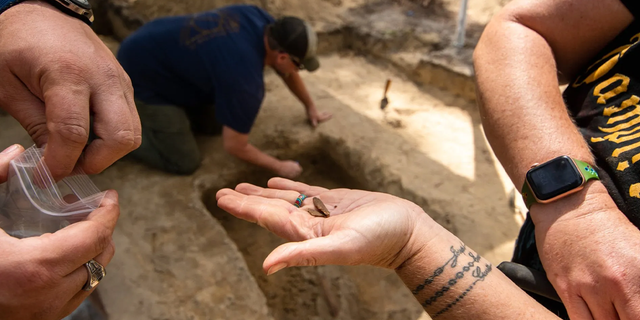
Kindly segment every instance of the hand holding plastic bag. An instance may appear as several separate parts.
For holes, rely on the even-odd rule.
[[[56,183],[44,162],[43,151],[33,145],[11,161],[8,170],[7,181],[0,185],[0,228],[14,237],[21,238],[40,235],[44,233],[52,233],[72,223],[80,221],[85,218],[91,212],[98,208],[105,194],[98,189],[87,176],[78,168],[69,176]]]
[[[104,266],[109,263],[115,251],[112,240],[112,236],[119,214],[119,210],[116,191],[107,191],[99,208],[85,215],[85,219],[67,226],[57,232],[20,239],[10,236],[0,229],[0,284],[0,318],[5,319],[59,319],[71,313],[91,292],[81,290],[87,280],[87,271],[84,264],[92,258]],[[19,146],[13,146],[0,153],[0,183],[6,181],[10,171],[10,161],[19,157],[24,149]]]

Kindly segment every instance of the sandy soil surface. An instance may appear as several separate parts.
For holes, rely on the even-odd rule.
[[[234,218],[216,208],[213,196],[218,189],[249,181],[263,186],[271,175],[224,154],[220,137],[201,137],[199,141],[204,155],[202,168],[190,177],[169,176],[128,161],[121,161],[94,179],[101,188],[116,188],[120,192],[123,211],[114,239],[119,250],[110,267],[110,275],[101,286],[107,308],[114,319],[382,319],[430,319],[392,271],[373,268],[332,266],[286,269],[271,277],[262,274],[262,261],[270,251],[284,241],[257,226]],[[520,211],[514,209],[513,187],[485,140],[478,112],[474,103],[439,89],[420,87],[398,70],[360,56],[347,53],[322,56],[322,69],[313,74],[302,74],[319,109],[333,112],[334,119],[314,130],[307,125],[302,107],[272,72],[266,75],[267,96],[251,136],[251,141],[260,148],[278,157],[299,160],[305,170],[299,180],[329,188],[346,187],[388,192],[416,202],[439,222],[494,264],[509,259],[522,218]],[[322,0],[311,5],[283,0],[269,0],[265,4],[292,14],[332,13],[333,19],[323,19],[327,26],[341,19],[339,14],[326,8],[354,9],[375,2],[362,0]],[[469,1],[470,22],[481,26],[507,0]],[[16,142],[29,146],[30,142],[20,127],[7,117],[0,117],[0,149]],[[408,1],[397,0],[398,5],[438,6],[450,13],[458,11],[459,0]],[[392,80],[387,110],[381,111],[379,107],[386,79]],[[117,42],[104,38],[111,49],[117,50]]]
[[[284,270],[271,277],[264,276],[261,269],[263,258],[283,241],[255,225],[233,218],[216,208],[212,195],[220,188],[247,181],[263,185],[272,174],[251,167],[223,153],[219,137],[201,137],[200,142],[204,154],[203,167],[191,177],[172,177],[124,160],[95,178],[100,188],[115,188],[120,191],[123,210],[115,236],[118,254],[110,266],[110,277],[101,285],[106,306],[115,319],[230,319],[249,309],[243,306],[243,296],[263,295],[271,317],[277,319],[429,319],[392,271],[374,268],[332,266]],[[485,141],[474,103],[439,90],[420,88],[393,69],[372,64],[366,58],[348,55],[330,55],[322,58],[323,67],[314,74],[302,73],[319,108],[334,113],[334,119],[313,130],[307,125],[302,107],[273,73],[266,76],[267,96],[251,136],[257,146],[278,157],[298,159],[305,169],[301,181],[328,187],[347,187],[389,192],[414,201],[478,252],[495,264],[509,259],[521,218],[509,205],[508,193],[513,189]],[[0,148],[16,141],[29,145],[28,140],[20,128],[5,117]],[[387,112],[378,109],[386,78],[392,79]],[[240,260],[234,257],[233,249],[240,253]]]

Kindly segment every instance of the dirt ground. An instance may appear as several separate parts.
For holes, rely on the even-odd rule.
[[[114,238],[118,252],[109,267],[109,275],[101,285],[102,294],[112,319],[389,319],[425,320],[429,318],[393,272],[376,268],[331,266],[286,269],[270,277],[263,275],[262,262],[267,254],[284,241],[257,226],[234,218],[216,208],[214,195],[217,190],[243,181],[264,185],[271,175],[224,154],[220,137],[200,137],[199,142],[204,157],[202,166],[194,175],[187,177],[169,176],[124,159],[93,179],[101,189],[114,188],[119,191],[122,213]],[[387,192],[415,202],[437,221],[495,264],[509,259],[523,215],[513,205],[513,187],[485,140],[477,107],[468,97],[416,82],[417,78],[393,62],[361,52],[337,50],[321,56],[321,69],[315,73],[302,75],[318,108],[334,113],[333,119],[314,130],[306,122],[304,110],[275,74],[268,72],[265,79],[267,95],[250,137],[256,146],[277,157],[299,160],[304,169],[301,181],[330,188],[345,187]],[[275,8],[308,14],[325,6],[354,10],[373,1],[357,0],[322,0],[308,6],[303,2],[291,7],[286,0],[272,0],[265,3]],[[469,1],[470,23],[481,26],[507,1],[503,0]],[[0,148],[16,142],[27,146],[31,143],[21,128],[10,118],[0,116]],[[438,6],[450,14],[457,12],[458,0],[420,1],[396,0],[392,5],[402,8]],[[383,112],[378,108],[386,79],[392,80],[388,108]],[[445,72],[431,81],[450,81]],[[118,43],[106,38],[107,45],[116,51]]]

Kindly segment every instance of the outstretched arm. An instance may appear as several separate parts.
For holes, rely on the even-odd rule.
[[[242,134],[224,125],[223,130],[223,144],[226,152],[240,159],[250,163],[272,171],[281,176],[291,178],[297,177],[302,171],[301,167],[297,162],[288,160],[282,161],[265,153],[248,142],[248,134]]]
[[[218,205],[223,209],[238,217],[258,224],[291,242],[282,245],[274,250],[266,259],[263,265],[265,272],[272,274],[286,267],[335,264],[344,265],[357,265],[366,264],[395,270],[427,312],[438,319],[558,319],[533,300],[486,260],[470,249],[456,237],[434,221],[418,206],[410,202],[387,194],[345,189],[330,190],[284,179],[275,178],[269,181],[267,189],[247,184],[238,185],[235,190],[223,189],[217,193]],[[314,207],[311,198],[306,199],[301,208],[296,208],[293,204],[300,193],[320,198],[329,209],[330,218],[312,217],[306,210]]]
[[[319,113],[317,110],[315,105],[309,94],[303,81],[299,74],[296,72],[292,72],[285,76],[281,76],[283,80],[293,94],[302,102],[306,109],[307,114],[312,126],[316,127],[320,123],[329,120],[332,116],[330,113],[326,112]]]
[[[483,34],[474,54],[479,104],[486,136],[514,184],[519,188],[523,185],[525,174],[532,164],[541,163],[561,155],[567,155],[593,164],[593,157],[587,145],[570,118],[558,88],[558,74],[565,79],[571,79],[610,41],[632,22],[633,17],[619,0],[517,0],[506,6],[489,24]],[[640,319],[640,306],[632,302],[640,292],[639,273],[618,270],[637,270],[640,259],[631,249],[640,245],[640,233],[617,208],[601,182],[590,182],[583,191],[548,204],[533,204],[530,213],[536,228],[536,238],[541,259],[548,276],[567,308],[570,317],[579,319],[608,318]]]

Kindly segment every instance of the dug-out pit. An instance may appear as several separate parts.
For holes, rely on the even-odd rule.
[[[216,206],[215,193],[222,187],[233,187],[242,181],[264,186],[272,175],[264,171],[253,169],[203,192],[203,201],[213,217],[219,221],[244,257],[249,270],[266,297],[268,306],[274,319],[283,320],[317,319],[419,319],[423,314],[423,310],[393,271],[367,266],[327,266],[286,268],[271,276],[265,276],[262,266],[264,260],[270,252],[286,241],[257,225],[234,217]],[[298,180],[311,185],[316,185],[328,188],[344,188],[367,189],[325,154],[315,151],[300,154],[295,158],[305,169]]]

